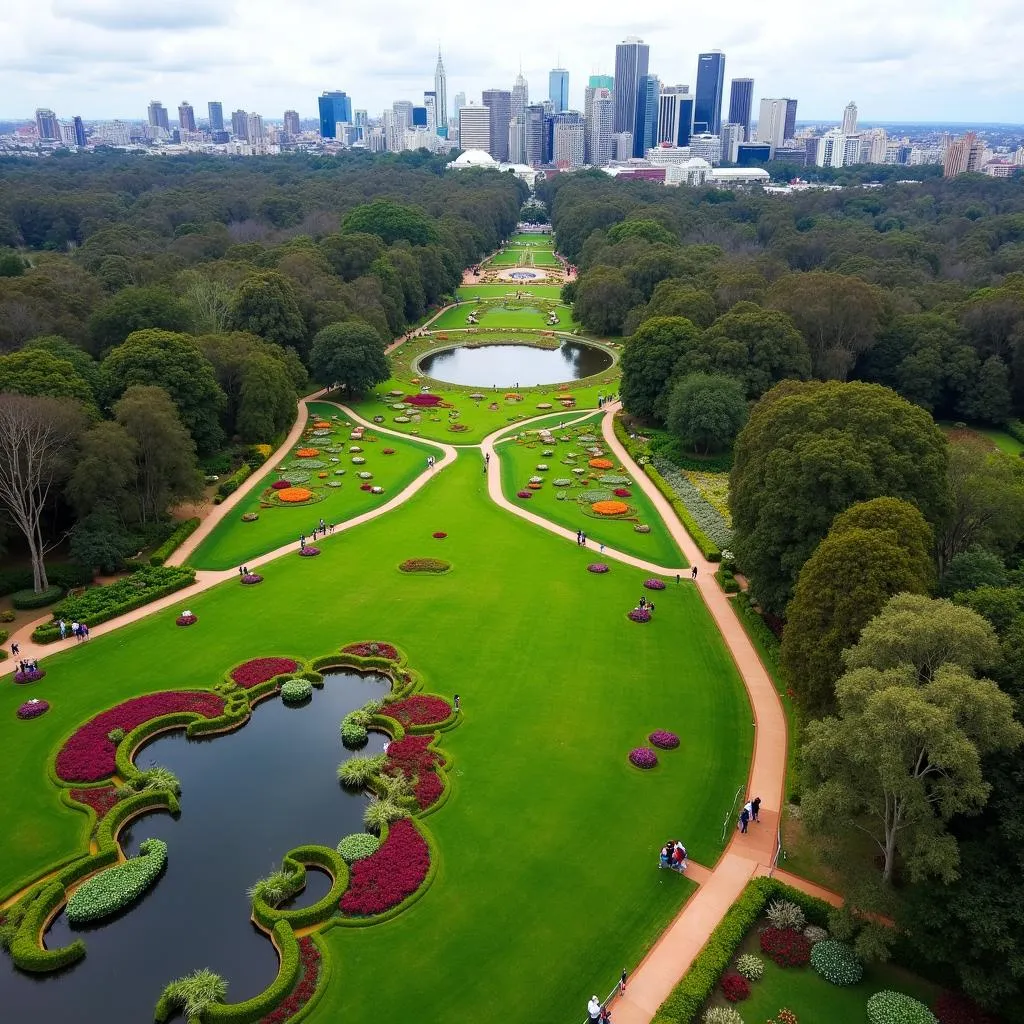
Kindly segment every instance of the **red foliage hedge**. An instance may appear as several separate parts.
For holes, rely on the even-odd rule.
[[[793,929],[780,929],[769,927],[760,932],[760,945],[762,952],[781,967],[801,967],[809,964],[811,943],[802,933]]]
[[[357,861],[352,865],[349,887],[342,897],[340,907],[344,913],[360,916],[379,914],[399,904],[416,891],[426,878],[430,864],[429,848],[411,820],[405,819],[392,823],[386,840],[377,851],[369,857]]]
[[[278,657],[268,657],[249,660],[232,671],[230,677],[235,683],[244,688],[249,688],[274,678],[279,675],[296,671],[299,667],[299,663],[293,659]]]
[[[301,969],[300,977],[294,989],[275,1010],[261,1018],[258,1024],[283,1024],[294,1016],[309,1002],[315,991],[320,969],[321,956],[318,948],[310,936],[306,936],[298,940]]]
[[[386,706],[382,711],[387,715],[397,720],[405,727],[412,725],[425,725],[442,722],[448,719],[453,711],[450,704],[439,697],[417,694]]]

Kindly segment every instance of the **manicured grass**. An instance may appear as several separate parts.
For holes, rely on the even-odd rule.
[[[485,266],[490,267],[512,267],[520,265],[520,263],[525,262],[524,257],[526,250],[519,248],[511,248],[503,252],[496,253],[486,261]]]
[[[631,497],[623,500],[635,508],[638,517],[634,520],[602,518],[594,515],[576,500],[576,496],[598,487],[608,491],[619,485],[602,485],[595,480],[586,488],[575,485],[557,489],[552,482],[557,478],[577,479],[571,468],[584,468],[588,476],[600,476],[602,471],[588,469],[586,446],[577,440],[581,433],[596,437],[599,445],[607,451],[600,433],[600,419],[596,416],[582,425],[572,427],[560,434],[556,424],[543,424],[554,431],[555,443],[549,446],[540,443],[532,427],[525,441],[514,439],[500,442],[496,450],[501,462],[503,492],[508,500],[573,531],[582,529],[588,536],[588,550],[593,561],[602,561],[598,548],[601,543],[660,565],[685,569],[688,563],[643,491],[637,486],[620,485],[631,491]],[[544,477],[544,482],[530,499],[519,499],[517,494],[533,476]],[[638,534],[633,528],[638,521],[651,526],[651,533]],[[571,466],[562,462],[569,451],[578,455]],[[559,436],[569,436],[574,439],[567,443],[558,440]],[[537,464],[549,465],[548,471],[537,471]],[[542,456],[544,450],[554,451],[553,457]],[[560,502],[555,496],[561,493],[566,498]]]
[[[265,505],[265,495],[272,482],[280,477],[290,479],[286,466],[294,459],[290,456],[279,462],[283,471],[271,474],[226,516],[188,559],[188,564],[199,569],[229,569],[292,542],[297,546],[300,532],[309,537],[321,518],[328,523],[338,524],[386,503],[426,469],[426,456],[439,453],[437,448],[414,441],[368,431],[362,442],[349,440],[350,429],[343,426],[346,419],[337,406],[327,403],[310,403],[313,418],[339,416],[338,428],[330,438],[305,437],[298,446],[324,448],[326,444],[343,449],[337,455],[322,451],[318,459],[327,463],[327,469],[311,472],[312,479],[300,485],[324,496],[323,500],[305,506]],[[384,488],[384,493],[379,495],[360,489],[359,471],[371,472],[373,476],[369,483]],[[365,464],[355,465],[348,450],[353,445],[363,448],[357,457],[365,458]],[[242,522],[242,515],[254,512],[260,516],[256,522]],[[342,487],[328,487],[328,481],[341,481]],[[384,448],[394,448],[394,454],[382,455]],[[329,473],[327,480],[319,479],[318,472]],[[345,476],[336,476],[335,470],[345,469]],[[378,436],[376,443],[365,439],[370,436]]]
[[[560,262],[551,252],[542,250],[533,252],[532,265],[542,267],[557,267],[561,266]]]
[[[559,299],[561,294],[561,285],[522,285],[512,282],[507,283],[460,286],[457,290],[457,298],[464,302],[468,301],[472,302],[477,298],[491,298],[503,296],[515,296],[517,292],[527,295],[535,295],[540,298],[551,299]]]
[[[980,433],[994,443],[1001,451],[1014,456],[1020,456],[1024,451],[1024,445],[1011,435],[1003,431],[991,428],[977,428]]]
[[[549,330],[546,311],[529,305],[516,309],[509,309],[501,307],[484,307],[478,318],[479,326],[484,329],[511,328],[542,331]],[[467,320],[468,315],[474,311],[475,305],[471,303],[464,303],[459,306],[445,311],[429,326],[432,332],[451,330],[463,330],[473,327]],[[555,308],[560,320],[557,329],[561,331],[572,331],[578,326],[572,315],[571,307],[560,304]]]
[[[13,713],[27,691],[8,685],[0,689],[0,765],[8,796],[0,805],[0,894],[86,848],[87,819],[62,807],[44,771],[48,755],[86,718],[132,694],[215,683],[232,664],[260,655],[318,655],[353,640],[382,639],[402,646],[433,692],[461,694],[464,719],[440,744],[450,760],[453,789],[447,804],[426,819],[441,855],[432,889],[406,913],[384,925],[327,932],[333,968],[329,987],[311,1022],[465,1021],[490,1019],[498,1006],[522,1020],[576,1021],[592,991],[607,991],[623,966],[632,967],[692,890],[688,880],[657,870],[657,850],[666,837],[680,835],[698,861],[712,864],[721,850],[719,822],[748,769],[752,735],[749,706],[735,668],[694,587],[684,584],[661,593],[655,621],[640,626],[625,619],[646,574],[620,566],[601,578],[584,571],[591,555],[493,506],[486,496],[478,458],[468,456],[441,472],[409,504],[363,527],[325,539],[318,559],[284,558],[264,568],[265,583],[249,590],[232,582],[187,599],[200,621],[187,631],[174,626],[174,611],[163,612],[46,659],[47,677],[31,691],[53,704],[46,716],[23,723]],[[657,727],[682,733],[684,743],[649,774],[632,769],[625,755]],[[395,566],[414,556],[443,556],[455,569],[444,577],[401,576]],[[281,750],[281,771],[302,751]],[[223,885],[245,887],[250,878],[223,878]],[[182,794],[182,814],[190,814],[188,792]],[[268,866],[284,851],[267,851]]]
[[[513,245],[522,244],[531,244],[540,247],[545,247],[553,250],[554,246],[554,239],[552,235],[546,234],[519,233],[512,236],[509,243]]]

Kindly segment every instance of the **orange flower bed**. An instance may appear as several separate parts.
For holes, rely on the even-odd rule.
[[[542,487],[542,483],[528,483],[527,487],[533,490],[537,490]]]
[[[603,500],[595,503],[591,506],[592,510],[597,514],[606,516],[619,515],[623,514],[629,511],[629,507],[625,502],[614,500]]]
[[[517,393],[506,393],[504,397],[506,401],[522,401],[522,395]]]
[[[314,429],[331,429],[331,423],[327,421],[314,421]]]
[[[313,492],[307,488],[301,487],[289,487],[276,492],[276,495],[279,500],[287,503],[300,503],[308,500],[313,497]]]
[[[318,474],[318,478],[321,479],[325,479],[329,476],[326,472],[321,472],[319,473]]]
[[[297,457],[302,458],[316,458],[320,453],[319,449],[309,447],[298,449],[296,453]]]
[[[589,461],[589,467],[596,469],[606,470],[614,468],[614,463],[610,460],[603,458],[594,458]]]

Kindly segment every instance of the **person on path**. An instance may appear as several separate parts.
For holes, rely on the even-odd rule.
[[[692,567],[691,575],[691,579],[696,580],[698,573],[698,569],[696,565]]]
[[[326,535],[326,525],[325,521],[322,517],[319,522],[319,529],[322,534]]]
[[[602,1009],[600,1001],[596,995],[593,995],[588,1003],[587,1009],[588,1015],[590,1021],[599,1021]]]
[[[602,542],[599,547],[600,553],[603,554],[605,549],[605,544]]]
[[[12,642],[11,647],[11,651],[12,657],[17,657],[20,652],[20,645],[16,642]]]
[[[586,548],[587,540],[587,536],[584,531],[581,534],[581,545]]]
[[[73,621],[71,625],[72,634],[76,637],[76,642],[81,638],[79,622]]]
[[[581,529],[577,529],[577,544],[579,547],[582,543],[582,533]]]
[[[238,567],[239,575],[244,575],[244,569],[243,565]]]
[[[752,819],[753,817],[753,813],[752,802],[748,800],[748,802],[744,806],[743,810],[747,812],[748,816]]]
[[[751,812],[752,820],[759,823],[759,813],[761,801],[761,797],[755,797],[751,802]]]
[[[739,825],[741,834],[746,834],[748,829],[748,824],[750,817],[747,807],[745,806],[741,812],[739,819]]]
[[[625,993],[628,977],[627,971],[624,967],[620,975],[619,987],[619,994],[621,995]]]
[[[65,640],[67,633],[67,625],[64,619],[60,619],[58,623],[58,627],[60,635],[61,640]]]

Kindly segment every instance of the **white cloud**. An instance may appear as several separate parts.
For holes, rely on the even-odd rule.
[[[325,89],[345,89],[357,107],[376,113],[396,99],[418,100],[432,85],[438,42],[447,66],[449,102],[459,91],[478,101],[482,88],[510,87],[521,62],[535,99],[547,95],[547,70],[559,63],[570,70],[571,102],[580,107],[588,75],[614,72],[614,45],[627,35],[640,35],[651,45],[651,70],[667,82],[695,84],[697,52],[718,47],[727,53],[726,77],[754,77],[755,106],[759,96],[797,96],[800,119],[838,119],[847,100],[856,98],[863,120],[1024,120],[1024,88],[1017,70],[1024,43],[1024,9],[1018,0],[901,0],[898,5],[879,5],[872,0],[790,0],[784,5],[738,0],[729,5],[668,5],[629,17],[628,8],[612,0],[565,0],[538,19],[517,4],[390,1],[380,4],[343,4],[330,0],[84,0],[38,0],[33,4],[0,4],[0,38],[4,38],[4,59],[0,65],[0,116],[30,115],[37,106],[53,107],[61,116],[144,118],[147,101],[157,96],[171,109],[185,96],[201,111],[209,98],[278,118],[286,107],[314,117],[317,95]]]

